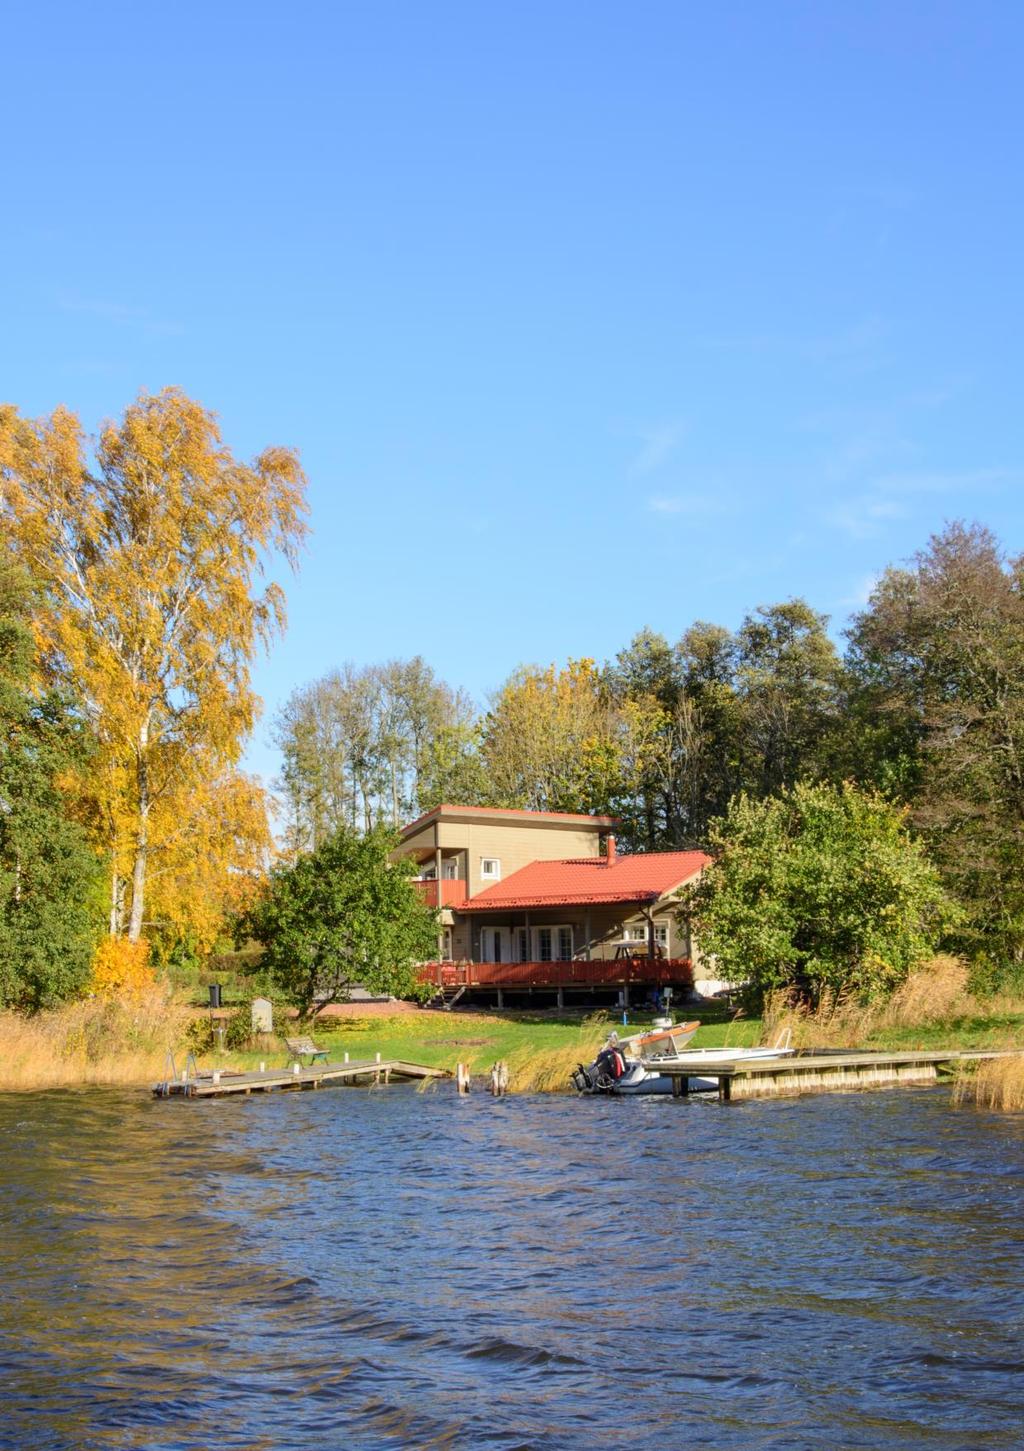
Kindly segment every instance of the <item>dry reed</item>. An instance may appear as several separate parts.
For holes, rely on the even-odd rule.
[[[164,991],[153,989],[115,1001],[98,997],[73,1003],[27,1018],[11,1013],[0,1013],[0,1092],[88,1085],[140,1085],[161,1077],[167,1050],[181,1046],[192,1010],[172,1002]]]
[[[1024,1110],[1024,1053],[981,1062],[977,1066],[964,1064],[958,1073],[954,1093],[956,1103],[972,1102],[980,1107],[1002,1112],[1019,1112]]]
[[[561,1093],[570,1091],[570,1075],[580,1062],[588,1063],[593,1060],[596,1050],[607,1030],[608,1018],[604,1012],[588,1015],[581,1023],[575,1041],[555,1048],[540,1049],[524,1046],[513,1051],[506,1060],[509,1071],[509,1091],[516,1093]]]
[[[849,995],[824,993],[815,1008],[793,1003],[785,993],[773,993],[765,1002],[761,1042],[773,1043],[788,1030],[793,1047],[857,1047],[871,1037],[891,1030],[919,1028],[971,1014],[991,1014],[997,1005],[987,1001],[983,1010],[967,990],[968,970],[960,960],[947,955],[939,955],[919,967],[888,1000],[865,1003]]]

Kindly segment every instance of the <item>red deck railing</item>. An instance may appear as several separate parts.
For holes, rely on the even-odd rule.
[[[458,906],[466,900],[466,882],[459,879],[441,878],[440,906]],[[428,906],[435,908],[439,905],[438,900],[438,883],[436,879],[414,879],[414,884]]]
[[[637,985],[648,986],[691,985],[693,980],[692,961],[688,958],[651,960],[646,957],[513,963],[434,962],[420,965],[419,980],[443,987],[517,988],[616,987]]]

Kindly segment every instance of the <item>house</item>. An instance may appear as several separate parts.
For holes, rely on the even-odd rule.
[[[440,985],[496,994],[500,1006],[507,992],[553,993],[561,1006],[567,992],[620,996],[628,1004],[630,989],[688,988],[692,982],[694,948],[686,928],[678,922],[673,898],[678,888],[698,875],[710,858],[700,851],[623,854],[616,849],[613,817],[445,805],[424,814],[404,829],[396,856],[414,858],[423,897],[442,913],[437,962],[424,969]]]

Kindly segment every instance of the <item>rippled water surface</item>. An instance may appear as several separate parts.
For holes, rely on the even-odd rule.
[[[470,1097],[399,1090],[338,1090],[209,1103],[162,1102],[118,1091],[1,1097],[0,1447],[139,1448],[543,1447],[990,1448],[1024,1445],[1024,1121],[951,1108],[946,1092],[896,1092],[721,1105],[704,1101]]]

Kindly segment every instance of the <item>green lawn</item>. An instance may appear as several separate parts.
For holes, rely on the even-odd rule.
[[[926,1050],[954,1047],[961,1049],[991,1049],[1024,1047],[1024,1012],[998,1012],[988,1016],[956,1016],[929,1023],[906,1027],[892,1028],[870,1035],[863,1045],[866,1049],[911,1050]]]
[[[372,1058],[377,1051],[385,1058],[398,1058],[425,1065],[452,1069],[461,1061],[478,1073],[518,1052],[578,1049],[580,1060],[590,1061],[612,1026],[625,1035],[650,1025],[651,1014],[630,1014],[629,1025],[623,1028],[620,1015],[607,1014],[504,1012],[424,1012],[413,1015],[328,1021],[318,1025],[310,1036],[337,1062],[347,1051],[353,1059]],[[700,1019],[703,1025],[693,1041],[694,1046],[743,1046],[756,1043],[761,1027],[759,1019],[734,1021],[730,1011],[704,1005],[678,1013],[678,1020]],[[256,1068],[262,1059],[269,1066],[282,1066],[287,1059],[282,1039],[280,1049],[204,1055],[204,1061],[217,1066]]]
[[[462,1061],[475,1073],[485,1072],[496,1061],[534,1053],[565,1052],[589,1063],[612,1026],[625,1035],[650,1025],[651,1014],[631,1014],[625,1029],[618,1013],[495,1011],[422,1012],[414,1014],[325,1021],[312,1032],[315,1043],[327,1051],[331,1061],[340,1061],[346,1052],[354,1059],[372,1058],[374,1054],[452,1070]],[[1024,1013],[1001,1011],[988,1016],[959,1017],[911,1027],[890,1027],[866,1037],[859,1047],[882,1050],[1024,1047]],[[760,1018],[737,1018],[731,1009],[704,1004],[679,1010],[677,1020],[699,1019],[702,1025],[692,1042],[694,1047],[742,1047],[757,1044],[763,1027]],[[288,1060],[282,1038],[274,1045],[256,1051],[203,1054],[204,1066],[255,1068],[264,1060],[268,1067],[282,1067]]]

